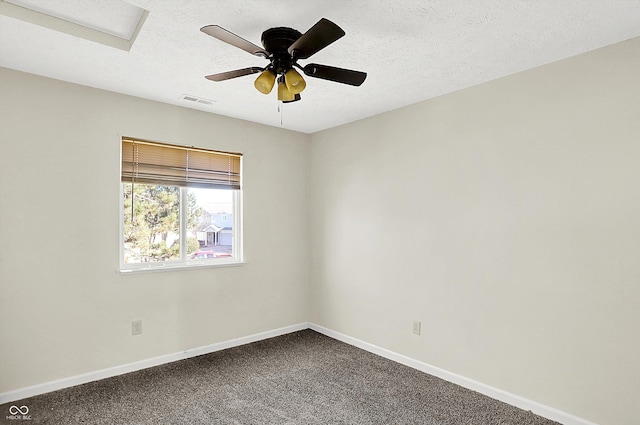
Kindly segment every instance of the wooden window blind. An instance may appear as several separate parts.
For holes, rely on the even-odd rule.
[[[122,138],[122,153],[121,181],[125,183],[140,183],[192,187],[225,189],[236,190],[241,188],[241,160],[242,154],[222,152],[197,148],[158,143],[129,138]]]

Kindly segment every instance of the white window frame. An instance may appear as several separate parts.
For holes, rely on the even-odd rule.
[[[236,266],[245,264],[243,246],[243,188],[232,190],[233,209],[232,214],[233,225],[232,244],[232,256],[224,257],[200,259],[188,259],[186,252],[186,231],[183,219],[186,215],[186,204],[183,200],[188,187],[178,186],[180,193],[180,221],[179,225],[180,231],[180,260],[163,261],[143,263],[124,263],[124,222],[125,218],[124,203],[124,185],[129,183],[119,182],[119,245],[119,271],[122,273],[167,271],[185,269],[198,269],[202,268]]]

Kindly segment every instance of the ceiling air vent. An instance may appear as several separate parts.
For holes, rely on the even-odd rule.
[[[184,93],[181,97],[182,100],[184,100],[205,105],[212,105],[215,101],[191,95],[185,94]]]

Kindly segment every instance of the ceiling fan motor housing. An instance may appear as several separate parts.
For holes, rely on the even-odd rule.
[[[270,59],[272,64],[273,70],[276,74],[281,74],[292,68],[294,60],[288,51],[289,47],[303,35],[300,32],[294,29],[286,27],[277,27],[266,30],[262,33],[261,40],[262,44],[266,51],[270,53]]]

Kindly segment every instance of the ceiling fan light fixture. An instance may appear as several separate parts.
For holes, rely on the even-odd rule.
[[[302,76],[294,69],[292,68],[286,72],[285,77],[285,81],[287,89],[293,94],[298,94],[302,92],[306,87],[306,83]]]
[[[283,101],[283,103],[289,103],[296,102],[301,100],[301,96],[300,94],[296,94],[294,97],[294,99],[290,101]]]
[[[264,94],[269,94],[272,90],[275,84],[276,75],[269,70],[265,70],[257,78],[254,83],[255,88],[259,91]]]
[[[295,94],[289,91],[285,82],[280,81],[278,85],[278,100],[280,101],[287,102],[294,101],[295,99]]]

